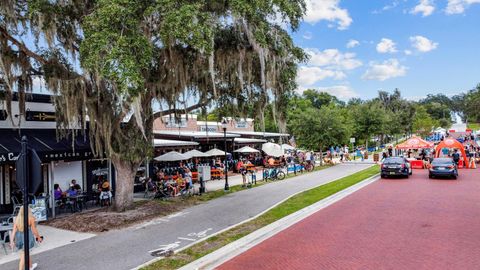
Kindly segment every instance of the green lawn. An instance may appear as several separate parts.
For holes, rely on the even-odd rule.
[[[480,130],[480,123],[468,123],[467,127],[468,125],[468,129],[469,128],[475,131]]]
[[[376,165],[362,171],[335,181],[306,191],[296,195],[281,204],[255,219],[249,222],[242,224],[222,233],[207,239],[191,247],[164,259],[158,261],[146,267],[142,268],[143,270],[164,269],[177,269],[204,256],[265,226],[319,201],[353,185],[379,173],[379,166]]]

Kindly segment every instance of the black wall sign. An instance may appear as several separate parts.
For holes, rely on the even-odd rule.
[[[26,111],[26,116],[25,114],[26,120],[27,121],[31,121],[50,122],[55,122],[56,120],[55,112],[51,112],[33,111]]]

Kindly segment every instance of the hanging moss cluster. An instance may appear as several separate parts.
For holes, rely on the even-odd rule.
[[[5,89],[8,111],[11,111],[11,95],[15,90],[22,96],[32,90],[32,77],[43,76],[49,90],[54,93],[59,134],[65,136],[75,130],[88,128],[95,154],[107,156],[130,164],[133,171],[150,153],[153,120],[161,114],[152,112],[152,102],[158,102],[166,112],[180,113],[209,105],[221,106],[234,104],[239,113],[253,106],[259,115],[263,115],[265,106],[272,98],[275,102],[274,110],[281,116],[276,120],[283,121],[282,108],[288,95],[296,88],[295,81],[297,64],[306,58],[304,52],[293,44],[285,25],[289,25],[290,30],[296,30],[305,11],[304,0],[200,0],[196,1],[186,0],[61,0],[56,1],[36,0],[5,0],[0,3],[0,84]],[[193,99],[197,104],[189,107]]]

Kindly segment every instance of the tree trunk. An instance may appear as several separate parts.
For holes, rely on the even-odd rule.
[[[139,164],[133,164],[130,162],[124,161],[117,159],[112,159],[116,172],[115,194],[114,201],[114,209],[119,212],[121,212],[133,208],[134,179],[139,166]]]

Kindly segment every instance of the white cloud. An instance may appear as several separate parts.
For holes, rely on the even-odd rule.
[[[406,75],[407,67],[401,65],[397,59],[390,59],[381,63],[375,62],[370,62],[367,71],[363,74],[362,79],[367,80],[375,80],[384,81],[392,78],[404,76]]]
[[[343,53],[336,49],[319,50],[315,48],[306,48],[305,51],[310,57],[307,65],[299,67],[297,78],[297,82],[300,89],[307,87],[310,88],[318,82],[327,79],[341,80],[346,78],[346,71],[356,69],[364,64],[356,58],[356,53]]]
[[[388,4],[384,6],[379,10],[375,10],[371,13],[376,14],[380,14],[384,12],[395,8],[400,5],[402,1],[398,0],[394,0],[394,1],[389,4]],[[403,0],[403,2],[406,2],[406,0]]]
[[[348,48],[353,48],[360,45],[360,42],[356,40],[352,39],[350,40],[349,40],[346,46]]]
[[[309,40],[313,38],[313,36],[311,32],[307,31],[307,33],[306,31],[302,37],[307,40]]]
[[[411,55],[412,53],[412,51],[410,50],[406,50],[404,51],[405,55]]]
[[[338,29],[343,30],[347,29],[353,21],[349,14],[347,9],[340,8],[339,5],[340,0],[306,0],[306,14],[304,20],[309,23],[314,24],[322,20],[333,22],[338,24]]]
[[[325,92],[338,98],[341,100],[347,100],[352,98],[359,97],[359,94],[354,91],[350,86],[346,85],[333,85],[335,86],[325,87],[299,87],[298,92],[302,93],[306,90],[313,89],[321,92]]]
[[[377,44],[376,48],[377,52],[382,53],[393,53],[397,52],[396,45],[391,39],[383,38],[382,38],[380,42]]]
[[[434,3],[433,5],[433,0],[420,0],[419,4],[413,8],[410,12],[412,14],[417,14],[421,13],[423,17],[425,17],[429,16],[434,12],[435,8]]]
[[[343,53],[336,49],[328,49],[321,51],[317,49],[308,48],[304,51],[310,56],[309,65],[313,66],[324,67],[331,70],[352,70],[357,68],[361,66],[362,62],[354,57],[356,57],[356,53]]]
[[[344,72],[336,70],[331,70],[325,69],[318,67],[311,67],[303,66],[299,68],[296,80],[298,84],[302,87],[314,85],[316,83],[327,78],[332,78],[336,80],[340,80],[345,78],[346,76]]]
[[[480,3],[480,0],[448,0],[448,4],[445,10],[446,13],[449,14],[460,14],[464,13],[466,8],[473,4]]]
[[[410,42],[411,40],[412,45],[417,51],[422,52],[428,52],[433,50],[437,48],[438,47],[438,43],[432,41],[425,37],[421,36],[412,36],[414,37],[410,37]]]

